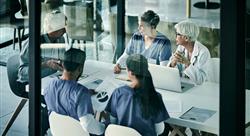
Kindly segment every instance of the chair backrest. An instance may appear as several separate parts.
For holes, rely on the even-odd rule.
[[[19,0],[1,0],[0,3],[0,17],[7,15],[12,15],[21,9],[21,6]]]
[[[70,38],[76,40],[82,40],[89,41],[93,41],[93,18],[93,2],[84,2],[76,1],[74,2],[64,3],[64,14],[66,15],[67,19],[67,33],[69,37]]]
[[[17,74],[18,76],[19,62],[19,55],[13,55],[15,56],[11,56],[7,61],[7,72],[9,84],[10,87],[12,92],[16,95],[20,96],[18,92],[18,85],[17,81],[16,81],[18,77]]]
[[[218,58],[212,58],[209,60],[208,71],[208,81],[212,82],[219,83],[219,79],[221,78],[219,78],[220,72],[220,59]]]
[[[141,136],[141,134],[138,134],[140,133],[135,130],[135,129],[123,126],[111,124],[106,128],[105,135],[106,136]]]
[[[59,114],[55,112],[52,112],[49,116],[49,120],[51,132],[53,136],[89,136],[89,134],[81,127],[80,122],[71,117]]]

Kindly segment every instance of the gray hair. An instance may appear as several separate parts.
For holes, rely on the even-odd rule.
[[[179,23],[175,25],[176,32],[181,34],[182,35],[187,36],[190,41],[196,41],[198,37],[199,33],[199,27],[194,23],[190,21],[183,21],[179,22]]]

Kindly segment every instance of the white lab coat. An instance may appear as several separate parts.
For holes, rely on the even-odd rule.
[[[203,45],[200,42],[196,41],[195,41],[194,47],[191,58],[190,63],[191,63],[186,69],[184,64],[177,64],[178,69],[180,70],[181,76],[185,77],[185,75],[190,78],[191,81],[198,85],[202,84],[203,82],[207,80],[208,68],[210,58],[211,58],[209,50]],[[176,51],[183,52],[185,57],[187,58],[188,56],[188,51],[181,45],[179,45]],[[170,61],[168,64],[169,67],[172,60],[173,56],[171,56]]]

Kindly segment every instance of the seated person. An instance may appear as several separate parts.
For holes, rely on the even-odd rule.
[[[147,60],[143,55],[137,54],[133,54],[128,57],[126,62],[128,75],[132,83],[129,85],[122,86],[118,88],[113,92],[105,110],[110,114],[110,121],[111,123],[129,127],[133,128],[138,131],[141,135],[146,136],[154,136],[158,135],[162,133],[164,129],[164,121],[168,119],[169,115],[164,105],[161,95],[158,93],[156,91],[153,84],[151,75],[148,69],[148,64]]]
[[[156,30],[156,28],[160,20],[159,16],[154,12],[151,10],[147,10],[149,11],[144,12],[142,16],[140,17],[139,22],[139,32],[134,33],[121,57],[119,58],[114,68],[114,73],[120,73],[121,69],[121,67],[125,67],[125,63],[128,56],[132,54],[141,54],[147,58],[149,63],[151,63],[161,65],[166,65],[168,62],[169,58],[171,55],[171,44],[169,39],[165,36]]]
[[[86,56],[85,52],[78,49],[72,48],[65,52],[63,62],[63,72],[62,76],[51,81],[48,86],[44,90],[44,96],[47,106],[48,112],[49,114],[53,111],[60,114],[69,116],[75,119],[80,121],[80,123],[84,130],[92,134],[100,135],[104,133],[105,125],[99,122],[95,119],[93,115],[93,111],[91,99],[91,91],[84,86],[78,83],[77,82],[83,71]]]
[[[65,43],[63,35],[66,32],[65,27],[65,20],[66,18],[64,14],[56,11],[54,11],[54,12],[46,14],[44,21],[44,29],[46,32],[46,34],[41,35],[41,43]],[[20,54],[20,64],[18,73],[18,77],[17,81],[21,84],[18,88],[20,88],[20,92],[19,93],[21,97],[22,97],[28,98],[28,93],[24,91],[25,85],[28,84],[29,80],[29,73],[28,75],[29,69],[29,38],[25,40],[23,46],[24,46]],[[58,60],[50,59],[43,59],[41,65],[41,77],[44,77],[49,75],[57,71],[58,70],[62,70],[62,67],[60,63],[58,63]],[[58,51],[55,49],[51,49],[45,54],[49,55],[53,55],[60,56],[56,53],[63,52],[65,52],[65,48],[64,50]],[[43,50],[42,53],[43,55]]]
[[[182,21],[175,25],[176,31],[176,42],[178,46],[176,51],[171,57],[168,66],[172,67],[176,67],[180,70],[181,76],[187,77],[193,81],[197,85],[201,84],[206,80],[207,76],[207,65],[209,61],[210,57],[210,53],[206,46],[202,45],[198,40],[197,42],[197,38],[199,34],[199,27],[195,24],[193,22],[187,21]]]

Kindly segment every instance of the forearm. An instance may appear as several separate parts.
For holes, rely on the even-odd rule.
[[[203,83],[206,79],[207,76],[205,70],[192,65],[188,65],[190,66],[188,67],[184,70],[184,74],[188,76],[195,84],[199,85]]]
[[[125,67],[126,65],[126,60],[128,57],[129,56],[126,52],[125,50],[124,53],[123,52],[122,57],[121,55],[119,59],[118,59],[116,64],[118,64],[122,67]]]
[[[159,123],[156,123],[155,126],[155,130],[157,134],[158,135],[162,134],[164,130],[164,122],[163,121]]]
[[[105,125],[101,123],[94,119],[94,116],[90,114],[88,114],[80,118],[80,123],[84,130],[88,132],[89,133],[99,135],[103,134],[105,130]]]

